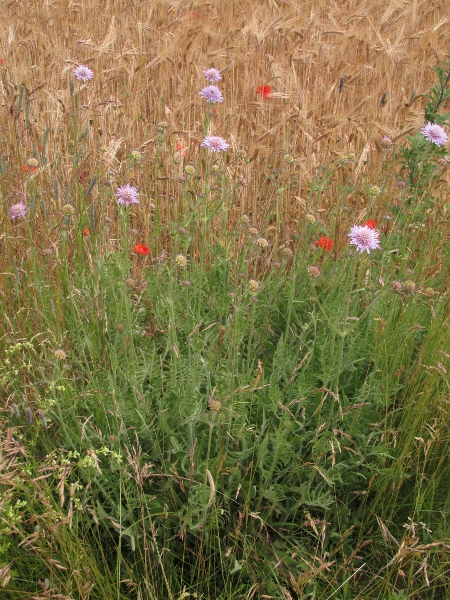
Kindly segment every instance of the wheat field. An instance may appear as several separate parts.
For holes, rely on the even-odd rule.
[[[235,177],[244,180],[236,212],[250,211],[256,221],[261,220],[268,201],[266,184],[269,168],[278,168],[285,153],[295,156],[298,176],[289,199],[285,237],[305,213],[306,189],[319,166],[354,154],[367,160],[351,163],[343,177],[376,179],[384,157],[377,149],[377,141],[385,135],[397,140],[421,124],[423,100],[433,78],[432,68],[447,54],[450,14],[445,2],[405,1],[330,2],[218,1],[201,4],[190,2],[107,2],[102,6],[83,0],[78,2],[28,1],[26,8],[18,2],[3,3],[1,18],[3,156],[24,163],[35,146],[40,146],[47,126],[49,156],[68,164],[63,172],[70,181],[72,165],[61,132],[66,128],[71,112],[68,78],[76,64],[86,64],[95,72],[95,80],[82,99],[81,126],[92,128],[96,134],[89,137],[89,151],[79,169],[89,177],[101,167],[120,179],[124,157],[132,150],[141,150],[149,167],[155,165],[157,129],[160,123],[168,124],[163,156],[176,154],[176,142],[187,146],[186,161],[196,161],[202,136],[202,101],[198,92],[204,84],[203,69],[214,66],[222,71],[226,102],[216,108],[211,132],[228,138],[235,153],[228,165]],[[165,210],[177,193],[173,171],[161,173]],[[22,82],[29,121],[14,114]],[[254,91],[260,85],[270,85],[271,97],[264,99]],[[23,174],[17,166],[16,189],[23,192]],[[9,147],[6,142],[17,128],[18,147]],[[334,199],[325,197],[321,210]],[[143,176],[131,173],[141,185]],[[51,178],[49,167],[43,176]]]

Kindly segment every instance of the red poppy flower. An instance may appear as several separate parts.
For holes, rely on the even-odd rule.
[[[144,245],[140,243],[135,246],[136,253],[137,252],[142,255],[147,255],[150,253],[150,249]]]
[[[255,93],[262,95],[263,97],[263,99],[267,99],[269,95],[271,92],[271,87],[268,85],[261,85],[263,86],[258,86],[255,91],[257,92]]]
[[[322,237],[317,241],[314,243],[326,251],[330,251],[332,246],[333,242],[330,238],[326,237]]]
[[[26,172],[31,171],[33,173],[38,169],[35,167],[29,167],[28,165],[24,165],[23,168],[24,171]]]
[[[86,227],[83,231],[83,236],[86,237],[89,235],[90,231],[88,227]]]
[[[374,229],[376,226],[376,222],[373,220],[368,219],[364,224],[364,226],[366,226],[370,228],[370,229]]]

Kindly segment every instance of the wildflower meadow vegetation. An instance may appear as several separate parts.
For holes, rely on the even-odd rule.
[[[172,0],[129,2],[109,0],[101,8],[88,0],[1,3],[0,273],[0,598],[46,600],[278,599],[283,600],[444,600],[450,597],[449,244],[450,19],[444,2],[369,0],[363,2],[230,0],[202,4]]]

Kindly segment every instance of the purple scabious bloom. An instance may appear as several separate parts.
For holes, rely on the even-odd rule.
[[[421,132],[427,140],[433,143],[438,146],[445,146],[447,142],[448,137],[446,132],[443,127],[438,124],[429,122],[421,128]]]
[[[380,248],[379,237],[379,232],[365,225],[363,226],[353,226],[350,231],[351,232],[347,235],[351,238],[350,243],[351,245],[355,245],[357,250],[360,252],[366,251],[369,255],[371,250],[374,250]]]
[[[221,73],[218,69],[214,68],[209,68],[204,71],[204,74],[207,79],[212,83],[216,83],[218,81],[222,79]]]
[[[21,202],[15,204],[10,207],[9,212],[11,219],[15,220],[14,219],[25,216],[27,212],[27,208],[26,204],[22,201],[19,201]]]
[[[221,137],[217,136],[206,136],[200,146],[205,147],[211,150],[211,152],[217,152],[226,151],[230,146],[226,141],[226,140]]]
[[[117,203],[122,204],[127,206],[131,204],[139,204],[138,196],[138,192],[136,188],[128,184],[120,187],[116,190]]]
[[[206,99],[207,101],[212,103],[217,102],[222,102],[223,98],[222,94],[220,90],[217,86],[211,85],[203,89],[202,89],[200,93],[201,97]]]
[[[73,71],[73,75],[80,81],[85,82],[89,81],[93,78],[94,74],[92,70],[88,67],[84,65],[78,65]]]

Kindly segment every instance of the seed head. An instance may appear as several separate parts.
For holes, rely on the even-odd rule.
[[[268,241],[264,238],[261,237],[256,240],[256,244],[261,248],[267,248],[268,246]]]
[[[25,419],[27,424],[30,425],[32,422],[32,412],[30,408],[28,406],[25,411]]]
[[[39,410],[39,415],[41,422],[41,423],[45,429],[46,428],[48,427],[48,424],[43,410]]]
[[[32,157],[27,160],[27,165],[33,168],[36,168],[39,164],[38,160],[36,158]]]

